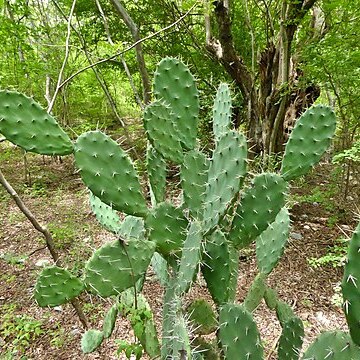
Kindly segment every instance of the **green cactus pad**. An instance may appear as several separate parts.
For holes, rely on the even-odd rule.
[[[188,223],[180,208],[176,208],[170,203],[165,202],[160,204],[150,212],[149,216],[145,219],[145,226],[149,234],[149,240],[156,242],[156,250],[165,257],[172,254],[178,254],[181,250],[186,237],[186,231]]]
[[[252,186],[246,190],[237,209],[229,236],[234,245],[240,248],[246,247],[274,221],[278,213],[285,203],[285,196],[287,188],[287,184],[279,175],[270,173],[265,173],[255,177]]]
[[[275,290],[267,286],[264,295],[264,299],[266,304],[270,310],[276,310],[276,308],[278,304],[278,298],[277,294]]]
[[[151,261],[151,265],[155,273],[158,280],[163,287],[167,286],[169,280],[169,276],[167,262],[164,258],[163,256],[156,252],[155,252],[153,256]]]
[[[284,206],[279,212],[274,222],[270,224],[268,228],[260,234],[260,235],[256,240],[256,255],[258,267],[261,272],[268,274],[274,269],[284,252],[289,233],[290,219],[288,211]]]
[[[283,327],[281,336],[279,340],[278,355],[278,359],[285,360],[298,360],[299,358],[304,336],[304,327],[302,322],[299,318],[295,317],[286,322]]]
[[[202,299],[196,299],[188,306],[186,310],[191,326],[196,334],[202,335],[206,335],[211,333],[215,331],[218,326],[217,317],[212,308],[210,304],[206,300]]]
[[[182,314],[180,313],[175,316],[174,329],[171,344],[171,360],[176,360],[191,359],[191,351],[189,334],[189,330],[186,322]]]
[[[235,195],[239,192],[243,179],[246,173],[246,165],[247,147],[246,140],[243,134],[234,131],[230,131],[221,137],[218,142],[213,154],[208,173],[208,179],[205,193],[203,222],[204,234],[216,226],[230,204]]]
[[[103,202],[110,206],[114,209],[135,216],[145,216],[147,213],[147,208],[145,200],[142,194],[138,177],[133,165],[128,155],[118,145],[114,140],[99,131],[92,131],[82,134],[77,140],[75,146],[75,159],[82,178],[87,187]]]
[[[360,346],[360,268],[360,222],[352,235],[349,245],[347,257],[347,261],[345,265],[342,283],[342,290],[344,303],[343,306],[344,311],[349,328],[351,337],[356,344]]]
[[[329,146],[335,131],[336,125],[336,118],[332,109],[326,106],[318,105],[310,108],[298,119],[287,143],[281,169],[281,173],[285,180],[288,181],[305,174],[309,171],[311,167],[319,161],[323,154]]]
[[[87,331],[83,334],[81,341],[81,348],[84,354],[85,353],[90,353],[94,351],[100,346],[102,342],[104,337],[102,332],[98,330],[92,329]]]
[[[32,99],[24,95],[17,92],[4,90],[0,92],[0,133],[4,135],[8,140],[27,151],[45,155],[56,155],[60,156],[72,154],[73,150],[73,145],[69,137],[59,125],[54,118],[50,115],[36,102]]]
[[[129,215],[124,218],[118,233],[120,237],[126,240],[131,238],[136,239],[142,239],[145,237],[145,233],[144,220],[141,218]]]
[[[197,219],[201,218],[203,210],[203,205],[208,174],[207,173],[209,166],[209,161],[204,154],[196,150],[186,153],[181,169],[181,183],[183,191],[184,201],[189,210],[190,214]]]
[[[215,303],[220,304],[226,303],[229,299],[231,268],[229,251],[227,242],[224,235],[221,231],[217,230],[211,234],[210,238],[206,241],[204,253],[202,259],[202,272],[206,282],[209,291]]]
[[[91,289],[103,297],[107,297],[113,295],[117,295],[127,288],[134,286],[137,280],[145,273],[147,269],[154,251],[155,243],[145,240],[130,240],[125,243],[118,240],[106,244],[96,251],[94,253],[85,266],[85,277],[84,281],[90,291]]]
[[[281,300],[278,300],[276,304],[276,314],[279,321],[282,327],[284,327],[287,322],[291,319],[295,317],[296,317],[294,312],[291,306],[285,302]]]
[[[303,356],[301,360],[356,360],[360,359],[360,348],[352,342],[351,338],[348,334],[341,331],[330,331],[321,334],[309,347]]]
[[[166,185],[166,172],[167,174],[166,162],[159,152],[149,145],[147,149],[146,165],[147,169],[150,186],[150,190],[155,202],[152,203],[159,203],[165,201]]]
[[[193,149],[196,142],[199,108],[199,96],[194,79],[186,65],[176,59],[167,57],[161,60],[154,74],[154,93],[156,98],[160,100],[163,99],[171,108],[176,117],[176,137],[180,139],[181,143],[189,150]]]
[[[259,305],[264,296],[266,288],[265,282],[266,278],[266,275],[262,273],[259,273],[255,278],[250,287],[246,297],[244,301],[243,305],[249,312],[253,312]]]
[[[214,135],[216,140],[220,139],[224,133],[228,132],[230,128],[232,111],[231,98],[230,90],[228,84],[224,83],[221,83],[217,91],[216,97],[214,102],[213,111],[213,129]]]
[[[89,200],[92,211],[95,215],[100,224],[106,229],[115,234],[118,233],[121,226],[121,221],[119,216],[116,211],[111,208],[111,207],[104,203],[97,197],[92,193],[90,192],[89,196]]]
[[[201,256],[201,243],[202,239],[201,224],[200,222],[195,221],[190,224],[187,237],[184,243],[180,263],[179,269],[177,275],[177,281],[179,294],[187,292],[190,287],[195,275],[196,275]]]
[[[116,320],[118,313],[118,303],[114,303],[107,312],[104,318],[103,327],[103,334],[104,338],[109,338],[111,335],[115,326]]]
[[[183,151],[176,129],[175,123],[176,119],[169,106],[160,101],[155,101],[146,107],[144,113],[144,124],[149,140],[154,148],[165,158],[177,164],[181,164],[183,160]]]
[[[251,359],[254,360],[263,360],[263,349],[261,343],[259,332],[250,312],[249,312],[242,306],[230,304],[226,304],[221,308],[219,318],[219,337],[221,342],[221,346],[224,352],[226,359],[247,360]]]
[[[40,307],[44,307],[48,306],[52,307],[57,306],[70,301],[81,293],[84,288],[84,284],[77,278],[68,271],[56,266],[44,268],[37,280],[35,288],[35,299]]]

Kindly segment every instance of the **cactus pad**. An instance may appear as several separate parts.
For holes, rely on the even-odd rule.
[[[242,181],[246,173],[246,165],[247,147],[246,140],[243,134],[234,131],[230,131],[221,137],[218,142],[213,154],[208,173],[208,179],[206,187],[204,205],[204,213],[203,218],[204,224],[203,229],[205,233],[209,231],[216,226],[230,204],[235,195],[239,192]]]
[[[229,235],[235,246],[242,248],[247,246],[271,224],[275,219],[280,209],[284,206],[287,184],[279,175],[270,173],[265,173],[255,177],[252,187],[248,188],[245,192],[237,208],[231,231]]]
[[[262,273],[259,273],[255,278],[250,287],[247,294],[245,299],[243,305],[249,312],[253,312],[259,305],[264,296],[266,288],[265,282],[266,278],[266,275]]]
[[[103,327],[103,332],[104,338],[109,338],[111,335],[115,326],[116,320],[118,313],[118,303],[114,303],[107,312],[104,318]]]
[[[167,171],[166,166],[166,162],[160,153],[151,146],[149,145],[147,149],[146,165],[148,174],[149,181],[150,185],[151,193],[155,201],[151,201],[154,203],[159,203],[165,201],[166,183],[166,173]]]
[[[310,108],[298,119],[287,143],[281,169],[281,173],[285,180],[288,181],[302,175],[306,174],[310,169],[314,165],[318,162],[323,154],[329,146],[335,131],[336,125],[336,118],[332,109],[326,106],[318,105]]]
[[[181,183],[183,191],[184,201],[189,210],[190,214],[196,219],[200,219],[202,215],[204,198],[207,179],[207,173],[209,165],[209,161],[204,154],[196,150],[186,153],[181,169]]]
[[[209,334],[213,332],[217,329],[218,325],[216,318],[217,318],[210,304],[206,300],[202,299],[196,299],[187,307],[186,311],[191,324],[191,326],[196,334],[205,335]]]
[[[36,102],[32,99],[18,92],[5,90],[0,92],[0,133],[4,135],[8,140],[27,151],[45,155],[56,155],[60,156],[73,153],[73,145],[69,137],[59,125],[53,117],[49,114]]]
[[[280,211],[276,217],[275,221],[269,225],[267,229],[261,233],[259,237],[256,240],[256,255],[258,267],[260,271],[266,274],[269,274],[277,264],[284,252],[289,233],[290,219],[288,211],[284,206]]]
[[[104,203],[97,197],[92,193],[90,192],[89,200],[92,211],[95,215],[97,219],[104,228],[113,233],[116,234],[118,233],[121,226],[121,221],[119,216],[115,210],[114,210],[108,205]]]
[[[299,318],[295,317],[290,319],[285,323],[283,327],[281,336],[279,340],[278,355],[278,359],[285,360],[298,360],[299,358],[304,336],[304,327],[302,322]]]
[[[44,269],[38,277],[35,288],[35,298],[39,306],[43,307],[48,306],[54,307],[70,301],[81,293],[85,285],[68,271],[57,266],[53,266]]]
[[[141,218],[136,217],[129,215],[124,218],[124,219],[119,230],[118,234],[121,238],[126,239],[132,239],[130,238],[138,239],[142,239],[145,237],[145,233],[144,220]]]
[[[188,234],[184,243],[180,263],[179,269],[177,275],[177,281],[179,294],[187,292],[190,287],[194,277],[196,275],[201,255],[201,245],[202,237],[201,226],[200,222],[193,221],[189,227]]]
[[[85,353],[90,353],[94,351],[100,346],[102,342],[104,337],[102,332],[98,330],[92,329],[85,332],[82,337],[81,344],[81,348],[84,354]]]
[[[360,359],[360,348],[353,343],[349,335],[341,331],[330,331],[321,334],[309,347],[303,356],[301,360],[356,360]]]
[[[231,103],[231,96],[229,86],[225,83],[221,83],[217,91],[216,97],[214,102],[213,111],[213,129],[214,135],[216,140],[220,139],[223,134],[229,131],[231,123],[232,108]]]
[[[75,146],[75,159],[82,178],[87,187],[102,201],[116,210],[121,211],[134,216],[145,216],[147,213],[147,207],[141,189],[137,174],[129,157],[118,145],[114,140],[99,131],[92,131],[82,134],[77,140]]]
[[[180,139],[181,143],[189,150],[193,149],[196,142],[199,108],[199,96],[194,79],[186,65],[177,59],[166,57],[158,65],[154,75],[154,94],[156,98],[164,100],[170,107],[176,118],[176,137]]]
[[[186,237],[186,231],[188,223],[180,208],[176,208],[170,203],[165,202],[160,204],[150,212],[149,216],[145,219],[145,226],[149,233],[149,240],[156,242],[156,249],[161,255],[166,256],[180,252]]]
[[[93,290],[101,296],[106,297],[118,294],[124,290],[135,285],[136,281],[145,273],[149,264],[154,251],[155,244],[147,240],[130,240],[125,243],[118,240],[107,244],[96,250],[85,266],[85,277],[84,281],[89,290]]]
[[[360,223],[359,223],[353,234],[349,244],[347,259],[344,269],[344,274],[342,282],[342,290],[344,302],[343,307],[350,332],[351,337],[356,344],[360,346],[360,325],[359,327],[360,319]]]
[[[227,242],[224,235],[221,231],[217,230],[211,234],[210,238],[206,241],[204,254],[202,260],[202,272],[206,282],[209,291],[215,303],[220,304],[226,303],[229,299],[231,272],[230,256]]]
[[[226,359],[249,360],[249,359],[256,360],[263,360],[263,349],[261,343],[259,332],[250,312],[249,312],[242,306],[230,304],[226,304],[221,308],[219,318],[219,337],[221,342],[221,346],[224,352]]]
[[[144,124],[149,140],[154,148],[165,158],[177,164],[181,164],[183,160],[183,150],[178,136],[177,135],[175,123],[176,119],[169,106],[160,101],[156,101],[146,107],[144,113]]]

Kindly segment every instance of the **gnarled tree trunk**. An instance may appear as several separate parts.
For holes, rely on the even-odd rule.
[[[217,37],[213,36],[211,32],[210,11],[205,15],[205,19],[207,48],[216,60],[220,62],[233,80],[241,93],[245,106],[242,116],[244,116],[251,149],[254,154],[269,154],[283,151],[283,145],[286,139],[286,129],[291,128],[293,121],[303,110],[314,102],[319,95],[319,88],[315,86],[310,86],[305,89],[299,88],[298,81],[302,75],[293,61],[291,51],[294,36],[302,19],[315,3],[317,0],[283,0],[281,9],[280,28],[277,34],[269,38],[266,48],[261,54],[255,72],[247,67],[241,54],[237,52],[233,40],[229,1],[220,0],[213,2],[217,29]]]

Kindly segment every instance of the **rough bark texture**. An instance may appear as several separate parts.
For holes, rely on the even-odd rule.
[[[286,133],[293,125],[292,121],[307,107],[313,103],[319,95],[319,87],[311,86],[305,89],[298,88],[298,80],[301,75],[292,60],[291,53],[293,39],[299,24],[305,15],[311,8],[317,0],[283,0],[281,10],[280,29],[277,35],[268,40],[267,47],[260,55],[255,74],[248,69],[242,56],[236,50],[233,39],[229,3],[221,0],[213,2],[215,16],[217,28],[217,37],[212,36],[209,20],[206,21],[207,48],[214,58],[222,64],[239,89],[243,98],[245,106],[242,116],[244,116],[251,148],[254,154],[281,152],[286,138]]]

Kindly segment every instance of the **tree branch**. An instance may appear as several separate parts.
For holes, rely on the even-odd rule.
[[[65,54],[61,69],[60,70],[58,77],[57,85],[54,94],[50,103],[47,110],[48,113],[51,113],[52,110],[56,99],[59,92],[63,74],[68,60],[69,54],[69,46],[71,31],[72,26],[71,25],[72,18],[76,3],[76,0],[73,0],[68,20],[67,29],[67,35],[65,45]]]
[[[73,74],[65,80],[64,80],[60,86],[60,88],[64,86],[77,76],[83,72],[94,67],[107,62],[113,59],[114,59],[120,55],[124,54],[132,49],[138,44],[148,40],[170,29],[175,26],[191,13],[192,9],[197,5],[198,1],[187,11],[187,12],[176,21],[169,25],[135,42],[131,45],[123,50],[116,53],[108,57],[109,58],[102,59],[87,66],[79,70],[75,73]]]
[[[0,169],[0,182],[9,194],[13,199],[22,213],[26,216],[36,230],[43,234],[46,242],[46,246],[48,249],[56,265],[61,266],[61,261],[58,254],[56,250],[54,241],[48,229],[40,224],[32,213],[27,207],[19,196],[15,190],[6,179]],[[85,329],[89,328],[88,327],[87,321],[77,299],[73,299],[71,302],[79,318]]]

